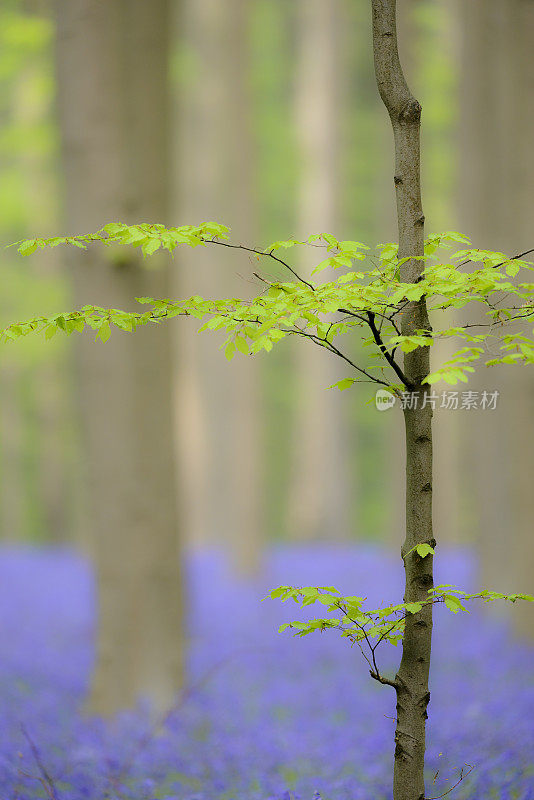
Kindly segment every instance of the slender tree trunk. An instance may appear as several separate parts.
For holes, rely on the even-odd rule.
[[[140,695],[148,696],[156,708],[168,707],[181,684],[183,651],[182,585],[178,539],[171,389],[171,330],[156,326],[139,331],[135,337],[116,331],[104,348],[85,335],[77,352],[81,411],[90,513],[90,545],[95,561],[98,585],[97,659],[89,708],[102,714],[133,705]],[[169,25],[167,0],[60,0],[57,7],[59,104],[65,169],[67,230],[94,230],[112,219],[130,222],[168,221],[167,36]],[[128,308],[136,296],[170,296],[168,266],[146,268],[137,255],[110,254],[101,248],[69,255],[76,303]]]
[[[327,232],[340,235],[339,197],[341,188],[339,154],[341,140],[340,121],[340,41],[342,30],[342,0],[299,0],[298,57],[296,96],[296,124],[300,161],[299,187],[297,201],[298,235],[304,238],[313,233]],[[313,349],[299,346],[295,352],[299,397],[293,434],[298,446],[293,448],[292,487],[290,498],[288,527],[291,537],[298,540],[322,539],[343,540],[349,537],[349,485],[350,481],[346,413],[346,397],[338,392],[328,391],[327,387],[339,379],[339,369],[326,352],[321,359]],[[303,255],[300,273],[309,275],[318,261],[317,252],[312,251]],[[333,279],[333,274],[323,273],[324,280]]]
[[[516,101],[516,118],[519,122],[514,127],[518,140],[514,150],[516,158],[512,196],[516,199],[517,207],[511,209],[518,224],[517,241],[514,245],[515,252],[534,247],[534,235],[532,223],[534,204],[534,150],[532,146],[532,136],[534,128],[534,62],[532,58],[532,43],[534,35],[534,3],[529,0],[515,0],[512,9],[514,28],[512,51],[515,56],[514,97]],[[532,490],[532,477],[534,471],[534,377],[530,369],[514,369],[514,383],[512,390],[516,412],[512,417],[514,451],[511,463],[515,493],[514,502],[517,542],[511,554],[514,591],[532,592],[534,580],[534,496]],[[513,610],[513,617],[517,634],[534,641],[534,609],[530,603],[517,603]]]
[[[177,154],[175,185],[177,191],[176,202],[176,219],[194,224],[207,219],[225,221],[218,204],[221,164],[219,143],[222,100],[220,80],[222,58],[219,32],[224,13],[223,5],[214,0],[184,0],[177,26],[178,45],[190,68],[180,88],[178,113],[181,121],[179,137],[175,137]],[[219,415],[230,416],[225,392],[209,390],[211,385],[224,386],[223,359],[207,338],[198,335],[195,326],[185,325],[176,333],[180,367],[176,372],[177,400],[177,430],[181,462],[188,467],[183,470],[184,518],[187,543],[198,549],[212,546],[222,535],[220,462],[222,449],[217,440]],[[188,267],[176,270],[173,276],[174,295],[188,296],[197,293],[203,296],[223,296],[225,292],[217,255],[204,248],[198,248],[184,256]]]
[[[531,56],[531,42],[534,29],[534,5],[524,0],[474,0],[461,6],[462,49],[461,168],[459,180],[459,205],[463,225],[475,245],[517,253],[532,247],[532,207],[534,200],[534,163],[531,132],[534,121],[534,63]],[[534,498],[531,490],[534,446],[533,427],[526,422],[533,415],[534,381],[528,370],[500,366],[474,375],[475,389],[499,390],[500,394],[497,410],[472,417],[465,435],[468,451],[473,451],[472,443],[476,440],[476,461],[471,470],[475,478],[473,488],[473,512],[480,554],[480,581],[483,586],[502,591],[529,591],[534,553],[532,530]],[[527,602],[504,609],[490,609],[490,613],[510,616],[519,634],[532,638],[534,634],[534,613]],[[488,113],[493,121],[491,127],[486,124]]]
[[[237,573],[247,577],[253,576],[260,566],[264,543],[261,507],[261,460],[262,454],[260,430],[260,366],[255,359],[235,358],[226,368],[231,394],[231,424],[227,426],[226,462],[222,467],[227,471],[230,464],[228,538],[232,563]],[[254,167],[255,161],[250,76],[250,22],[252,5],[249,0],[229,0],[225,8],[224,71],[225,96],[222,135],[224,169],[221,196],[224,200],[224,214],[235,235],[241,240],[256,240],[257,218],[257,190]],[[244,262],[236,261],[235,254],[227,252],[224,260],[230,280],[230,291],[241,295],[252,292],[243,279]]]
[[[460,29],[462,34],[461,137],[459,188],[459,212],[463,229],[471,237],[474,246],[505,249],[511,244],[503,238],[507,225],[507,206],[511,198],[506,188],[509,163],[503,152],[503,122],[508,126],[510,117],[503,119],[502,106],[498,101],[499,73],[504,72],[500,40],[505,34],[507,26],[501,27],[499,6],[505,14],[509,3],[498,0],[473,0],[468,3],[461,3]],[[501,535],[503,530],[513,530],[510,509],[508,469],[503,469],[509,458],[508,416],[505,366],[478,372],[473,376],[473,389],[500,390],[500,401],[496,411],[479,414],[473,418],[463,415],[466,444],[465,460],[471,462],[473,515],[480,560],[480,580],[483,586],[504,591],[512,589],[505,574],[509,541]],[[487,113],[491,113],[492,125],[486,125]],[[486,321],[481,310],[480,321]]]
[[[223,543],[227,545],[233,567],[244,576],[255,573],[261,557],[263,543],[262,518],[260,510],[260,482],[259,366],[238,357],[230,365],[211,343],[187,330],[183,336],[182,355],[187,377],[179,376],[180,445],[191,467],[186,477],[188,492],[188,517],[191,527],[191,539],[201,544]],[[182,87],[185,125],[181,146],[180,217],[193,221],[216,219],[230,226],[235,239],[254,241],[255,213],[253,138],[249,86],[249,25],[251,4],[244,0],[230,0],[225,4],[212,0],[188,0],[184,5],[182,33],[183,45],[194,70],[194,79]],[[187,256],[188,270],[180,278],[181,294],[200,292],[206,296],[242,295],[249,288],[241,276],[249,271],[249,260],[233,253],[203,252],[198,248]]]
[[[397,49],[395,0],[372,0],[375,69],[379,91],[390,117],[395,141],[395,178],[399,239],[399,258],[408,258],[400,270],[402,281],[415,282],[421,273],[423,262],[408,257],[423,255],[424,227],[420,188],[420,127],[421,107],[411,94],[403,75]],[[401,551],[405,568],[405,601],[424,600],[433,584],[432,557],[421,558],[410,550],[420,543],[435,544],[432,533],[432,414],[430,404],[423,408],[427,390],[421,383],[429,371],[429,348],[419,348],[405,356],[404,370],[416,396],[418,407],[404,411],[406,438],[406,538]],[[428,605],[418,614],[407,616],[401,663],[396,677],[397,715],[393,800],[423,800],[425,796],[424,774],[426,711],[430,696],[428,685],[432,634],[432,606]],[[415,329],[430,329],[425,299],[407,307],[402,320],[402,333],[409,336]]]
[[[23,542],[28,528],[25,507],[29,497],[27,470],[24,464],[24,417],[21,402],[20,371],[15,363],[7,363],[2,365],[0,372],[0,427],[2,447],[1,452],[1,461],[0,524],[0,538],[7,542]]]

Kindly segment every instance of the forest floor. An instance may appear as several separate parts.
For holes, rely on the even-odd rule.
[[[216,553],[190,557],[188,568],[190,619],[189,690],[161,729],[153,731],[145,705],[107,722],[82,715],[82,702],[93,662],[94,590],[90,568],[82,558],[67,550],[5,549],[0,551],[0,800],[27,800],[47,797],[56,800],[295,800],[385,800],[390,797],[394,720],[394,693],[371,680],[361,655],[333,632],[311,636],[302,641],[276,631],[280,622],[294,618],[296,606],[269,600],[260,602],[270,588],[285,583],[335,585],[343,592],[369,595],[370,602],[390,601],[402,595],[399,558],[371,545],[347,548],[279,548],[269,552],[261,578],[249,584],[233,579],[223,558]],[[449,796],[457,800],[534,800],[534,649],[513,642],[504,625],[488,619],[478,609],[469,615],[453,615],[440,607],[436,614],[434,659],[431,678],[432,699],[429,709],[428,785],[430,798],[443,794],[456,782],[464,763],[476,768]],[[474,589],[474,561],[468,552],[439,553],[438,580]],[[391,648],[383,653],[383,670],[393,669],[400,653]]]

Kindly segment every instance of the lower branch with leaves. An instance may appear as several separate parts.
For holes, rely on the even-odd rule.
[[[452,585],[444,584],[428,590],[428,596],[424,601],[393,604],[374,609],[365,608],[366,597],[360,596],[343,596],[334,586],[282,586],[272,590],[269,597],[283,601],[293,600],[301,609],[317,603],[324,605],[329,615],[302,621],[298,620],[284,623],[280,626],[279,631],[291,630],[295,636],[302,638],[313,633],[337,629],[351,646],[357,645],[369,667],[370,676],[381,684],[390,686],[397,690],[401,687],[398,678],[388,678],[381,673],[377,661],[377,649],[386,642],[395,646],[402,642],[407,618],[418,614],[426,606],[444,604],[454,615],[460,611],[469,612],[465,604],[475,600],[490,602],[500,600],[514,603],[520,600],[534,602],[534,596],[522,593],[508,594],[487,590],[471,594]],[[425,544],[414,548],[418,558],[425,558],[434,553],[434,549]]]

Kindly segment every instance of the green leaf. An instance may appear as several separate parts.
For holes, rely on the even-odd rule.
[[[418,554],[422,558],[424,558],[430,554],[434,555],[435,551],[433,547],[426,543],[422,543],[417,545],[415,549]]]
[[[154,253],[160,248],[161,244],[160,240],[156,238],[151,238],[142,245],[142,251],[144,256],[148,256]]]
[[[406,603],[405,606],[407,612],[411,614],[413,614],[417,613],[422,610],[422,604],[418,602],[413,602],[409,603]]]
[[[289,587],[285,586],[281,586],[271,591],[270,596],[272,599],[276,599],[283,596],[287,591]]]
[[[38,245],[36,239],[27,239],[29,240],[24,240],[20,243],[18,247],[18,251],[21,255],[26,256],[30,255],[37,250]]]
[[[351,387],[356,381],[354,379],[346,378],[339,381],[328,387],[329,388],[338,388],[341,392]]]
[[[98,336],[104,344],[110,337],[111,331],[109,321],[104,320],[100,326],[98,332]]]
[[[228,361],[231,361],[234,356],[236,348],[234,342],[230,342],[226,345],[225,350],[225,356]]]
[[[235,343],[236,349],[240,352],[245,355],[249,355],[249,348],[248,344],[246,340],[243,336],[236,336]]]
[[[456,614],[461,610],[467,611],[466,607],[462,603],[460,599],[456,596],[447,594],[448,595],[444,595],[444,602],[447,608],[451,611]]]

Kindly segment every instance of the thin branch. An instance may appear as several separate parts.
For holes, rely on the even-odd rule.
[[[497,269],[510,261],[520,259],[524,256],[529,254],[534,253],[534,248],[529,249],[523,252],[510,257],[510,258],[493,266],[493,269]],[[458,267],[464,266],[469,263],[475,263],[472,259],[468,259],[456,265]]]
[[[292,329],[285,329],[288,333],[302,336],[307,338],[314,342],[316,345],[328,350],[342,359],[359,372],[367,377],[372,382],[389,387],[390,384],[372,375],[365,370],[357,365],[343,353],[331,343],[325,339],[297,328]]]
[[[29,745],[36,764],[42,776],[41,782],[52,800],[59,800],[59,796],[56,789],[55,784],[53,779],[47,770],[42,760],[41,756],[37,747],[24,725],[21,725],[21,730]]]
[[[347,609],[340,605],[338,606],[343,613],[362,633],[371,654],[372,662],[369,659],[364,652],[360,642],[356,640],[360,646],[361,651],[370,668],[369,673],[372,678],[382,684],[391,686],[393,688],[398,689],[398,684],[394,681],[383,677],[380,672],[376,660],[375,653],[376,645],[374,649],[370,642],[365,626],[363,626],[347,614]]]
[[[303,278],[286,262],[274,255],[273,251],[267,252],[254,248],[239,244],[239,245],[219,240],[217,238],[204,240],[207,244],[213,244],[231,249],[241,250],[255,254],[262,257],[270,258],[282,265],[291,272],[294,277],[313,291],[315,291],[315,287]]]
[[[413,385],[408,379],[400,367],[384,344],[379,331],[376,326],[375,321],[375,314],[369,311],[367,314],[367,321],[373,335],[375,341],[387,362],[408,389],[413,388]]]
[[[467,764],[461,769],[459,780],[445,792],[437,797],[429,798],[425,798],[425,800],[439,800],[449,794],[475,769],[475,766]],[[469,770],[464,774],[464,767],[469,767]]]
[[[396,681],[386,678],[376,671],[370,670],[369,673],[372,678],[377,681],[383,685],[387,685],[390,686],[396,690],[399,688],[399,684]]]

